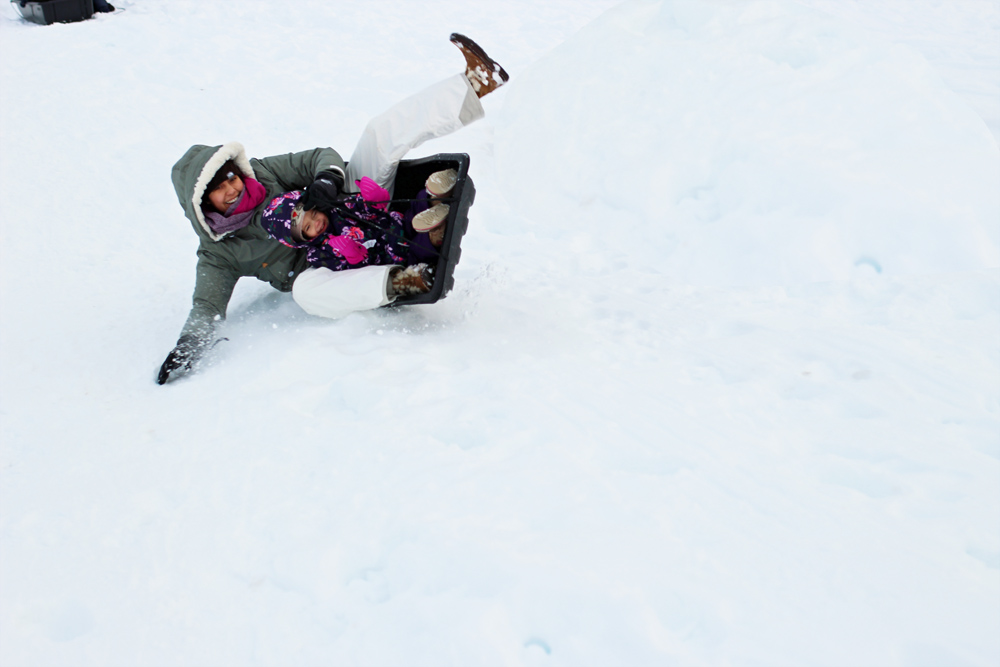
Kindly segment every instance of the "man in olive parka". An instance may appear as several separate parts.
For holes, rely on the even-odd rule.
[[[235,141],[221,146],[193,145],[173,167],[172,179],[178,199],[200,240],[193,305],[176,346],[161,368],[158,379],[161,385],[176,371],[184,372],[212,341],[215,323],[225,318],[228,304],[238,279],[244,276],[253,276],[284,292],[291,291],[296,276],[307,267],[303,250],[288,247],[269,237],[260,224],[263,209],[271,199],[285,192],[307,188],[323,174],[339,174],[342,183],[345,167],[342,157],[330,147],[258,159],[247,159],[243,146]],[[235,165],[239,171],[242,198],[255,197],[248,203],[248,220],[242,228],[220,233],[213,229],[208,218],[210,206],[203,205],[214,177],[226,163]],[[255,192],[251,192],[250,183],[260,184]]]

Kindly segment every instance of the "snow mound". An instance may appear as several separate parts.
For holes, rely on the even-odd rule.
[[[632,0],[612,9],[511,81],[497,130],[497,170],[505,191],[536,224],[576,236],[571,246],[582,269],[599,273],[633,267],[657,271],[678,282],[713,285],[759,285],[847,279],[858,271],[896,274],[979,269],[1000,265],[1000,154],[985,124],[966,103],[946,87],[921,56],[906,46],[884,43],[799,4],[775,0],[702,1]]]

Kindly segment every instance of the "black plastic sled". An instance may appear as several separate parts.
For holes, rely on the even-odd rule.
[[[405,211],[409,205],[407,200],[415,198],[424,185],[428,176],[434,172],[451,168],[458,172],[458,179],[448,202],[450,209],[448,215],[444,241],[439,251],[433,286],[428,293],[397,298],[389,307],[434,303],[445,296],[454,286],[454,270],[461,256],[460,242],[468,228],[468,212],[475,199],[475,188],[468,171],[470,160],[469,155],[462,153],[450,154],[438,154],[424,158],[400,161],[394,183],[393,199],[400,200],[390,206],[391,210]]]

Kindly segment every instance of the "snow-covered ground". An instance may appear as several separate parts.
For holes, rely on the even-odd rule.
[[[0,665],[40,665],[996,665],[1000,655],[1000,2],[802,0],[405,2],[119,0],[125,11],[74,25],[34,26],[0,9]],[[487,119],[418,152],[468,151],[478,192],[453,294],[436,305],[358,314],[334,323],[305,315],[289,298],[251,280],[240,283],[211,368],[163,388],[152,382],[188,311],[197,244],[170,185],[169,169],[190,144],[240,140],[255,157],[329,144],[348,154],[368,118],[398,99],[456,71],[463,61],[446,39],[452,30],[472,35],[503,63],[513,80],[486,100]]]

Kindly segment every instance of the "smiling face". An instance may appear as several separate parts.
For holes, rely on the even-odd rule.
[[[244,184],[242,178],[237,174],[230,172],[227,179],[209,193],[208,198],[213,207],[220,213],[224,214],[230,207],[238,199],[244,188]]]
[[[301,232],[306,240],[313,240],[325,231],[330,221],[326,214],[316,209],[314,209],[303,213],[303,220],[301,226]]]

